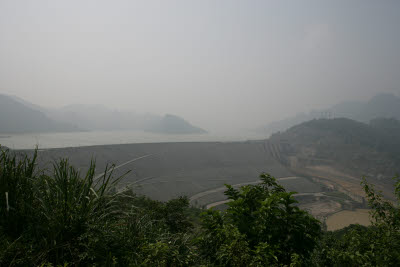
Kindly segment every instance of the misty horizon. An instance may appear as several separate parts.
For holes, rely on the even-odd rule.
[[[0,0],[0,266],[398,266],[400,255],[400,0],[305,0],[299,1],[277,0]]]
[[[289,4],[283,1],[203,1],[199,2],[183,1],[68,1],[64,2],[42,1],[29,2],[1,1],[0,9],[0,93],[17,96],[42,107],[57,108],[75,104],[102,105],[113,110],[131,111],[139,113],[174,114],[181,116],[192,123],[210,131],[236,131],[254,128],[304,112],[325,109],[345,101],[366,101],[378,93],[394,93],[399,96],[400,88],[399,72],[400,53],[399,2],[351,1],[337,1],[329,3],[310,1]]]

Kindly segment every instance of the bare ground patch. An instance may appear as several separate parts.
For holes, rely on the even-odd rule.
[[[357,209],[354,211],[344,210],[331,215],[327,218],[326,222],[327,226],[327,230],[331,231],[341,229],[351,224],[358,224],[366,226],[370,225],[371,223],[368,209]]]
[[[342,205],[339,203],[335,201],[329,200],[324,200],[326,201],[321,201],[302,204],[299,205],[300,208],[305,210],[312,214],[315,217],[321,220],[330,214],[335,213],[342,210]]]

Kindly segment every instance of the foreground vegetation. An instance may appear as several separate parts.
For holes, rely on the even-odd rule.
[[[190,207],[186,197],[160,202],[136,195],[128,188],[122,191],[116,191],[117,182],[123,177],[116,178],[107,170],[102,178],[95,180],[95,166],[93,162],[86,174],[82,175],[65,160],[55,162],[51,176],[36,167],[36,154],[31,158],[2,150],[0,157],[0,266],[291,266],[396,266],[400,260],[400,211],[398,205],[385,201],[366,181],[362,183],[371,208],[374,221],[371,227],[355,225],[333,232],[322,231],[321,223],[306,212],[298,208],[292,192],[288,192],[276,182],[275,178],[267,174],[261,174],[262,184],[244,186],[238,190],[227,185],[226,196],[231,200],[225,213],[210,209],[204,212]],[[398,179],[395,188],[396,197],[400,200],[400,183]]]

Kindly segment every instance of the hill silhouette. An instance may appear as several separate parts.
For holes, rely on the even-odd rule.
[[[160,120],[155,122],[153,125],[146,129],[147,131],[154,132],[172,134],[202,134],[207,133],[206,131],[198,127],[195,127],[185,120],[177,116],[169,114],[167,114]]]
[[[77,104],[55,109],[48,109],[28,102],[16,96],[0,95],[0,113],[0,133],[54,132],[81,131],[102,130],[106,131],[125,130],[138,130],[158,133],[163,134],[201,134],[207,132],[199,127],[194,126],[182,118],[175,115],[169,115],[161,116],[148,113],[142,114],[129,111],[112,110],[102,105],[87,105]]]
[[[269,142],[279,148],[279,155],[281,160],[287,165],[295,164],[305,166],[327,164],[331,166],[335,166],[339,169],[358,176],[367,175],[375,177],[382,177],[391,178],[393,174],[400,171],[400,121],[395,119],[379,118],[373,120],[368,124],[345,118],[338,118],[336,119],[316,119],[302,123],[291,128],[284,132],[273,134],[269,140]]]
[[[378,118],[394,118],[400,121],[400,98],[393,94],[388,94],[379,94],[375,96],[368,101],[364,102],[345,102],[335,105],[330,108],[321,110],[315,110],[308,113],[300,113],[292,117],[273,122],[260,129],[260,130],[270,134],[280,131],[284,131],[295,125],[314,119],[329,118],[346,118],[362,122],[367,123],[371,120]]]
[[[16,133],[39,132],[47,132],[68,131],[79,130],[65,123],[60,123],[55,121],[51,119],[44,113],[40,111],[27,106],[17,101],[13,98],[5,95],[0,95],[0,133]]]

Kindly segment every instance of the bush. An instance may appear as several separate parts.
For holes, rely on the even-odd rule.
[[[396,177],[397,181],[395,187],[395,194],[398,201],[397,205],[383,199],[381,194],[376,192],[371,184],[368,184],[364,178],[362,184],[367,197],[373,219],[372,225],[368,227],[357,225],[352,225],[341,230],[325,234],[320,243],[319,247],[314,256],[314,265],[319,266],[397,266],[400,261],[400,209],[398,205],[400,200],[400,179]]]
[[[164,262],[168,265],[183,266],[189,262],[193,262],[194,254],[191,247],[190,223],[186,215],[188,208],[188,199],[184,197],[172,200],[166,203],[150,200],[144,197],[137,197],[129,189],[118,193],[116,186],[121,177],[115,179],[107,168],[100,179],[95,180],[95,162],[91,163],[87,173],[83,176],[65,160],[61,159],[53,165],[53,172],[51,176],[36,170],[36,152],[31,160],[26,156],[21,157],[8,151],[2,151],[0,158],[0,218],[0,265],[13,265],[58,266],[67,263],[71,265],[150,265]]]
[[[203,225],[204,233],[199,242],[201,251],[204,257],[217,265],[234,266],[252,265],[257,266],[281,264],[286,265],[293,263],[292,259],[306,263],[314,248],[321,233],[320,223],[306,212],[301,210],[294,204],[298,203],[293,197],[294,192],[286,192],[282,186],[278,185],[275,178],[267,174],[260,175],[262,181],[261,185],[250,185],[244,186],[237,190],[228,185],[225,193],[230,200],[226,213],[210,210],[203,215]]]

